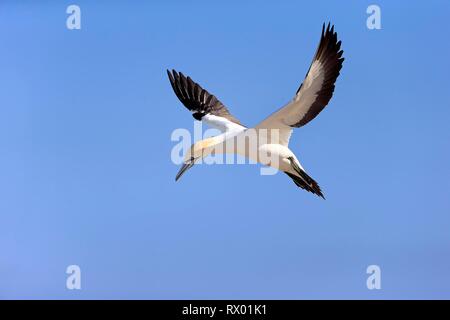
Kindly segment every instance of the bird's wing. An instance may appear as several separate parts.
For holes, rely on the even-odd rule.
[[[236,129],[246,129],[228,110],[223,103],[219,101],[216,97],[203,88],[189,77],[185,77],[181,72],[167,70],[168,76],[173,89],[176,95],[186,108],[191,111],[194,118],[222,131],[223,132]]]
[[[340,72],[344,58],[342,57],[341,42],[337,40],[337,35],[334,31],[334,26],[330,27],[329,23],[327,28],[323,25],[320,42],[309,69],[303,82],[297,91],[293,100],[260,123],[256,128],[275,129],[279,129],[280,143],[287,146],[293,127],[300,127],[306,124],[317,116],[321,112],[331,99],[335,86],[335,82]]]

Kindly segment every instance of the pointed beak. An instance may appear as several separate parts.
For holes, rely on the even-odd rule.
[[[175,181],[179,181],[178,180],[188,169],[192,167],[195,163],[194,161],[190,161],[192,162],[184,163],[182,166],[176,176]]]

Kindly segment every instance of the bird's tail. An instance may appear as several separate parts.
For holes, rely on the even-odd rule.
[[[325,199],[325,198],[317,182],[312,178],[302,169],[298,166],[293,157],[289,159],[291,161],[292,167],[295,171],[296,174],[291,173],[286,171],[285,172],[294,182],[297,186],[309,192],[311,192]]]

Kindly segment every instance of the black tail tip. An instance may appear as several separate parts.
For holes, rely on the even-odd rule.
[[[320,197],[325,200],[326,200],[317,182],[307,175],[303,170],[299,170],[300,176],[287,172],[285,172],[293,181],[297,186]]]

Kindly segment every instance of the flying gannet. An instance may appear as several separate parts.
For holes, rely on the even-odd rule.
[[[194,143],[185,155],[183,164],[176,177],[176,181],[199,160],[213,153],[226,152],[223,145],[232,140],[246,135],[251,131],[258,133],[265,131],[263,135],[250,135],[256,138],[256,152],[252,152],[247,144],[242,147],[234,145],[231,152],[242,155],[255,161],[275,168],[286,173],[294,182],[297,186],[324,198],[323,194],[317,182],[307,174],[294,154],[288,147],[289,141],[293,128],[301,127],[311,121],[321,112],[331,99],[335,86],[335,82],[340,73],[344,59],[341,44],[333,27],[328,24],[327,29],[323,24],[320,42],[309,69],[303,82],[298,89],[293,99],[286,105],[279,109],[253,128],[248,128],[241,124],[216,97],[204,89],[190,78],[175,70],[167,71],[171,85],[176,95],[186,108],[191,111],[194,118],[220,130],[221,134]],[[260,136],[266,137],[262,140]]]

